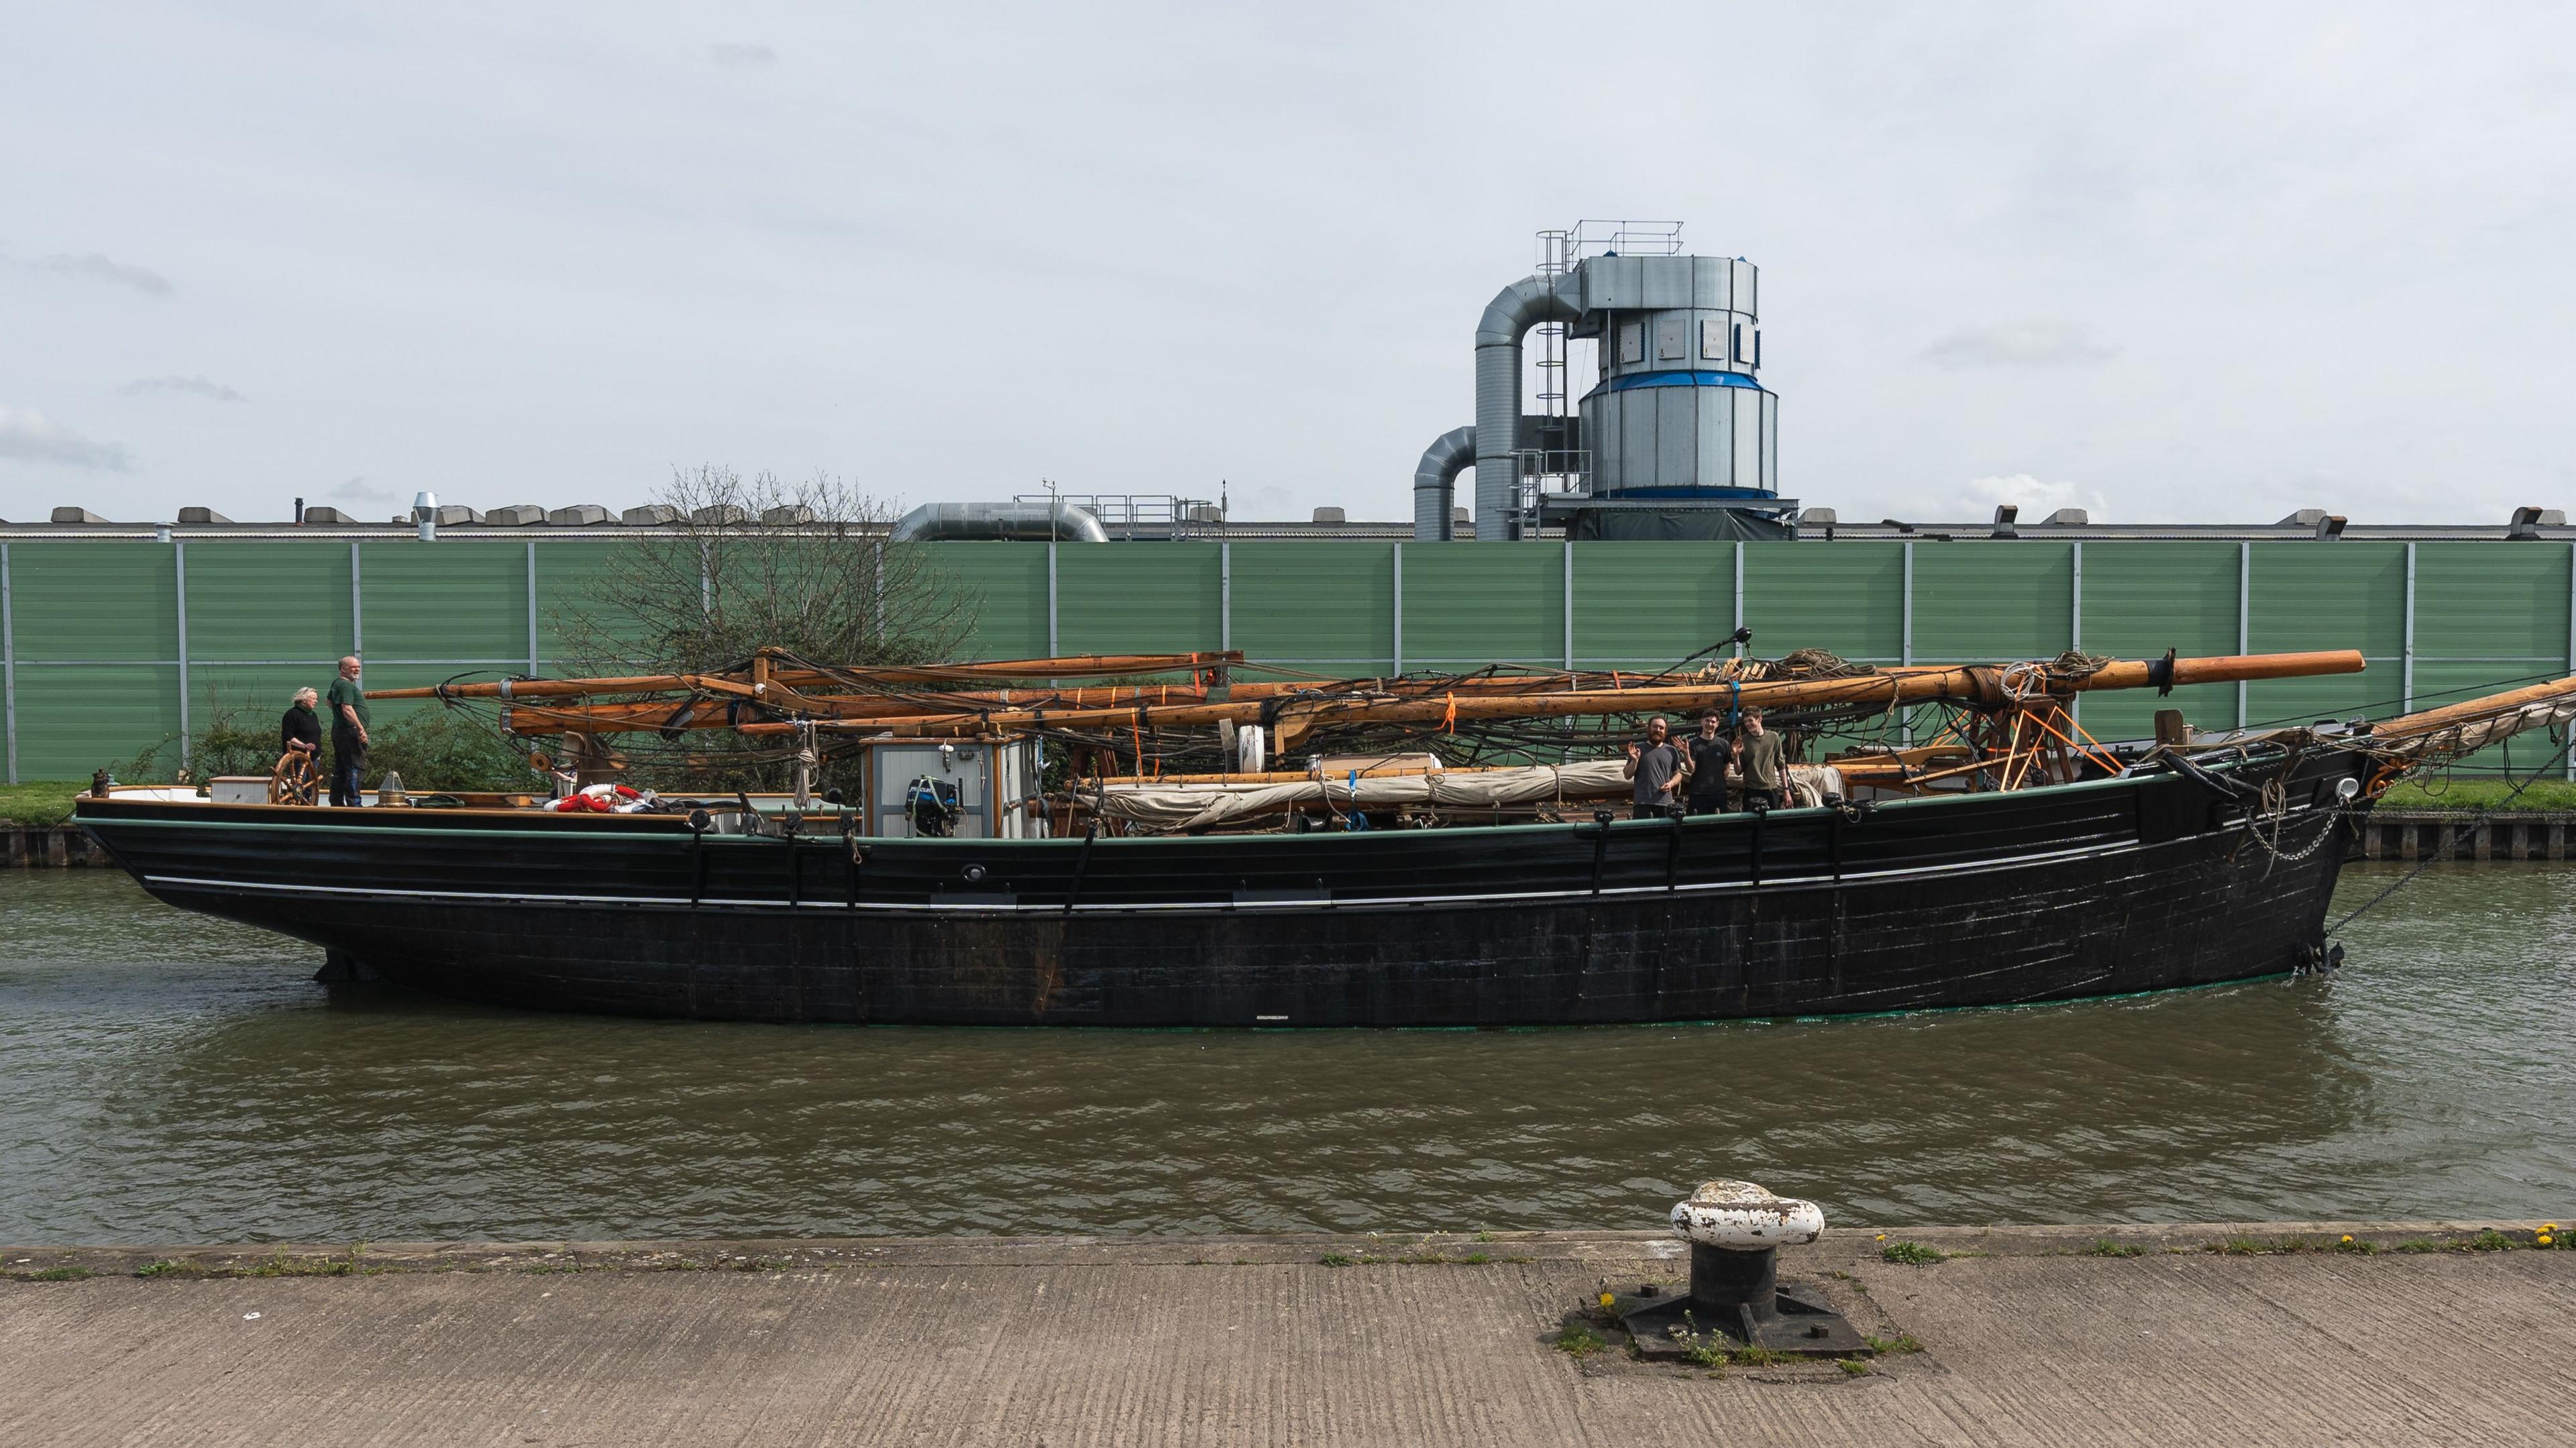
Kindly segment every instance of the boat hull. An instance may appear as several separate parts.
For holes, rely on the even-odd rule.
[[[2354,818],[2333,796],[2349,766],[2323,758],[2247,766],[2246,784],[2278,778],[2287,813],[2248,822],[2239,797],[2175,776],[1892,804],[1855,817],[1829,809],[1663,821],[1344,834],[993,842],[699,837],[676,820],[84,803],[80,820],[160,899],[317,942],[381,977],[460,999],[554,1010],[765,1021],[1134,1026],[1518,1026],[1822,1015],[2039,1002],[2217,983],[2295,970],[2318,941]]]

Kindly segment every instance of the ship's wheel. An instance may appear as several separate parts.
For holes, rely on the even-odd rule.
[[[274,768],[269,784],[268,799],[273,804],[308,806],[315,804],[319,776],[311,754],[304,751],[291,750],[281,755]]]

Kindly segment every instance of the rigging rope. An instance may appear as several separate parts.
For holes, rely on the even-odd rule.
[[[2330,936],[2338,932],[2420,876],[2423,871],[2446,856],[2457,841],[2466,837],[2464,828],[2473,827],[2510,802],[2567,756],[2571,747],[2576,745],[2576,734],[2572,734],[2552,755],[2527,778],[2494,804],[2480,809],[2460,826],[2462,833],[2453,834],[2454,826],[2444,825],[2444,835],[2434,851],[2413,870],[2328,927],[2325,933]]]

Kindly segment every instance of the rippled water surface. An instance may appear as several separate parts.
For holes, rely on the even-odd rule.
[[[2565,969],[2576,869],[2494,865],[2434,869],[2350,931],[2351,966],[2332,988],[2276,982],[2077,1005],[1839,1021],[1503,1032],[1128,1032],[754,1026],[624,1021],[486,1010],[379,987],[318,987],[310,947],[160,906],[111,871],[0,871],[0,1241],[21,1243],[1074,1232],[1134,1233],[1649,1226],[1689,1183],[1734,1174],[1821,1200],[1831,1215],[1883,1223],[2565,1214],[2576,1201],[2576,1010]],[[2347,908],[2394,879],[2397,867],[2354,865],[2344,879]]]

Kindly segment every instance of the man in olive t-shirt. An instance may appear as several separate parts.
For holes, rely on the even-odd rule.
[[[1766,730],[1762,709],[1749,708],[1744,711],[1742,732],[1738,741],[1736,755],[1737,765],[1744,784],[1744,804],[1748,811],[1765,810],[1779,806],[1784,783],[1784,747],[1782,737]]]
[[[358,658],[351,656],[339,660],[338,675],[329,687],[327,706],[332,728],[332,768],[330,798],[333,806],[357,807],[361,802],[362,779],[369,742],[369,713],[360,679],[361,665]]]

